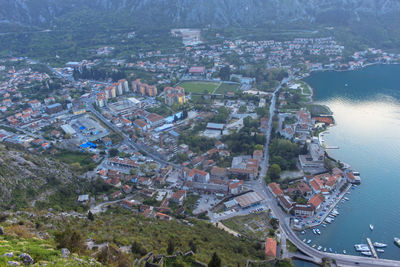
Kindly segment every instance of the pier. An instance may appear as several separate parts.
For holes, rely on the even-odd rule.
[[[374,247],[370,238],[368,238],[366,239],[371,251],[373,255],[376,259],[379,259]]]
[[[339,149],[339,146],[326,146],[325,149]]]

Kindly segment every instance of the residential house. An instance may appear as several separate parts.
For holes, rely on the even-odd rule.
[[[268,188],[272,193],[274,196],[275,197],[280,196],[278,195],[283,195],[283,192],[280,187],[277,183],[273,182],[273,183],[268,184]]]
[[[325,199],[325,197],[321,194],[317,194],[310,198],[308,202],[307,203],[307,204],[311,204],[314,208],[316,210],[318,210],[321,206],[321,205]]]
[[[184,190],[181,190],[174,192],[170,200],[171,201],[180,205],[182,205],[184,201],[186,198],[186,191]]]

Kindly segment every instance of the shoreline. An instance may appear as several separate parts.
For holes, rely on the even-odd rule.
[[[352,69],[351,68],[343,69],[344,70],[338,69],[322,69],[312,70],[304,74],[302,78],[300,79],[302,80],[307,77],[311,75],[314,72],[325,72],[329,71],[338,72],[355,71],[359,70],[376,65],[400,65],[400,62],[386,63],[388,62],[372,62],[361,66],[362,67],[356,67]]]

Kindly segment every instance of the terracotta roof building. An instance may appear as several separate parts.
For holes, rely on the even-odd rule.
[[[266,240],[265,249],[265,254],[267,257],[271,257],[275,258],[276,257],[277,247],[277,241],[275,239],[271,238],[267,238]]]

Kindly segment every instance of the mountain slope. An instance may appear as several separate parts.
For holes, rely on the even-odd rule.
[[[266,23],[281,23],[301,21],[340,24],[349,20],[364,20],[368,18],[383,19],[388,16],[399,15],[400,7],[400,1],[394,0],[93,0],[89,1],[71,0],[0,0],[0,21],[29,25],[49,26],[55,23],[58,18],[87,8],[95,12],[104,12],[126,16],[131,22],[137,25],[155,24],[163,22],[178,26],[210,25],[217,26],[247,26],[262,25]]]
[[[76,197],[80,184],[77,177],[76,178],[66,165],[41,156],[28,153],[17,147],[0,145],[0,208],[26,208],[32,206],[41,204],[45,208],[47,203],[52,202],[52,205],[64,205],[72,207],[71,202],[76,202]],[[68,198],[74,199],[72,201]]]

